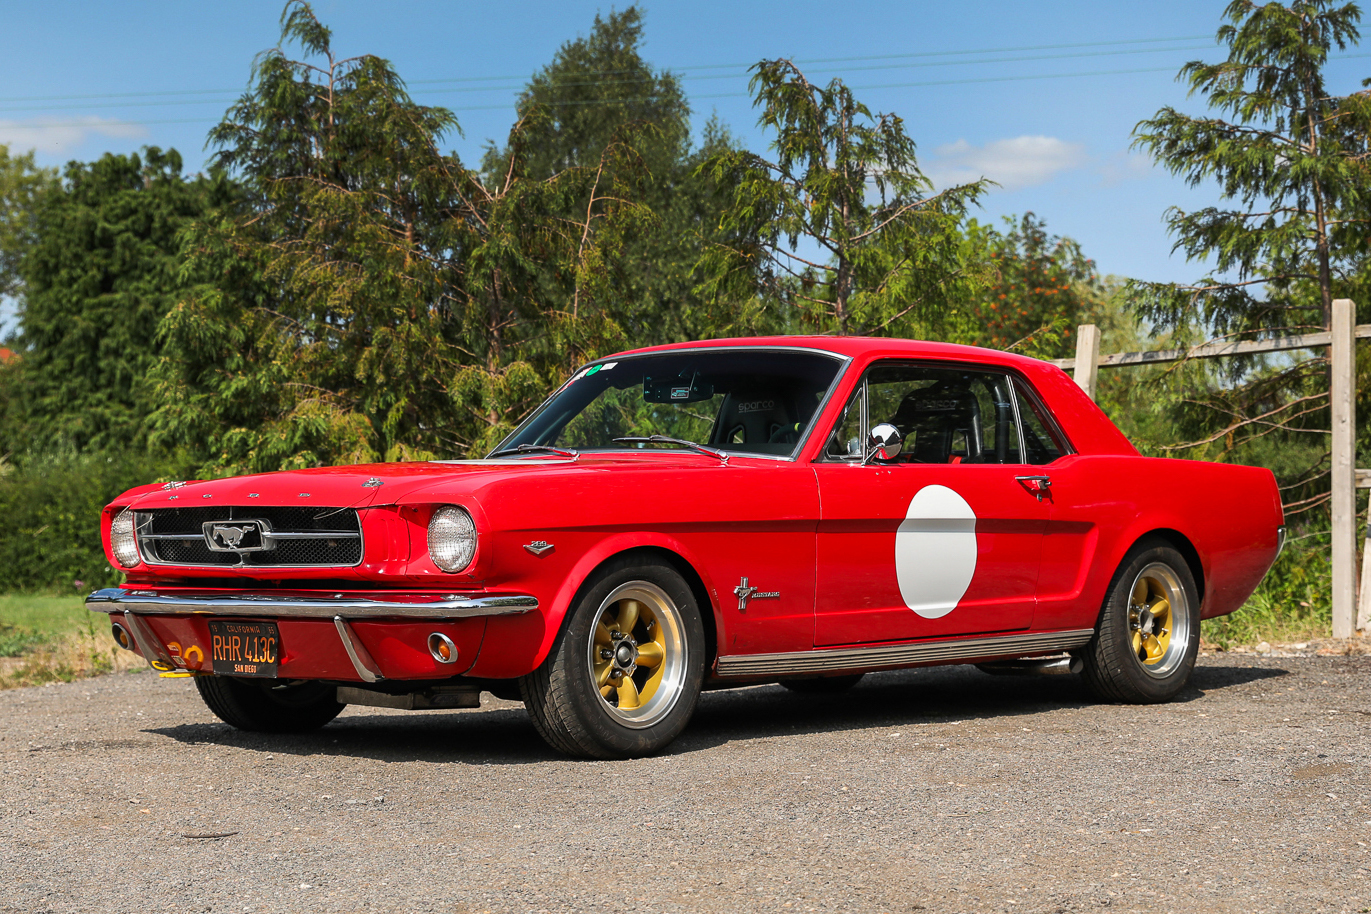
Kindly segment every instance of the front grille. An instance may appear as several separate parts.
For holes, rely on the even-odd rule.
[[[214,567],[347,567],[359,564],[364,553],[358,513],[351,508],[315,507],[236,506],[157,509],[134,512],[140,555],[150,564]],[[205,533],[205,524],[232,524],[244,539],[240,545],[253,551],[241,551],[224,541],[219,544],[222,551],[212,549]],[[254,528],[245,521],[263,521],[268,530],[253,532]]]

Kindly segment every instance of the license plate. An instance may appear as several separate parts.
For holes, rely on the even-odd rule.
[[[208,622],[210,633],[212,668],[215,673],[234,676],[276,678],[281,648],[278,626],[275,622],[261,621],[213,620]]]

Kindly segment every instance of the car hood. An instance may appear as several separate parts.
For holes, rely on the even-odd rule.
[[[474,488],[492,480],[523,476],[542,478],[609,471],[621,467],[683,470],[720,465],[709,455],[657,453],[653,454],[585,457],[575,460],[564,458],[530,458],[373,464],[284,471],[219,479],[143,486],[125,493],[114,504],[146,509],[220,505],[284,505],[313,504],[332,507],[371,507],[407,502],[414,493],[435,489]]]

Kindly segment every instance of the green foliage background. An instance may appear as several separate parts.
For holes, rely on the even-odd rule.
[[[1138,126],[1137,143],[1190,184],[1217,181],[1232,207],[1169,214],[1179,250],[1216,259],[1216,273],[1188,288],[1100,276],[1080,242],[1058,236],[1033,212],[994,224],[971,218],[990,181],[936,190],[919,169],[916,143],[897,113],[869,111],[840,79],[816,86],[789,60],[760,61],[752,72],[759,123],[776,140],[769,151],[746,150],[716,118],[692,137],[690,102],[678,78],[642,59],[643,13],[637,6],[595,18],[587,35],[568,41],[524,88],[509,135],[472,164],[443,149],[458,122],[449,110],[415,104],[391,63],[374,56],[338,57],[332,34],[307,3],[291,0],[282,13],[281,43],[255,59],[249,88],[211,132],[209,173],[187,176],[174,149],[70,163],[59,174],[0,147],[0,293],[20,302],[17,358],[0,364],[0,590],[90,587],[116,579],[96,547],[99,507],[136,482],[357,462],[483,455],[583,361],[621,349],[687,339],[772,333],[855,333],[950,340],[1052,358],[1072,355],[1077,324],[1098,323],[1108,352],[1165,348],[1225,334],[1254,337],[1324,325],[1330,294],[1355,298],[1371,321],[1371,273],[1366,267],[1368,97],[1330,98],[1318,80],[1329,49],[1356,43],[1359,10],[1319,0],[1260,5],[1234,0],[1218,33],[1228,59],[1187,65],[1182,75],[1212,110],[1203,118],[1166,108]],[[1102,372],[1098,402],[1145,454],[1261,464],[1278,474],[1297,537],[1254,599],[1248,618],[1265,630],[1302,631],[1327,621],[1326,366],[1319,360],[1273,356]],[[1237,641],[1261,632],[1232,621],[1216,636]],[[1256,215],[1273,201],[1283,207],[1277,222]]]

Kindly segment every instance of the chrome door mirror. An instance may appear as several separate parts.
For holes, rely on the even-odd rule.
[[[888,423],[881,423],[871,429],[868,440],[867,451],[863,460],[863,466],[875,460],[882,461],[892,461],[899,455],[902,449],[903,437],[897,427]]]

